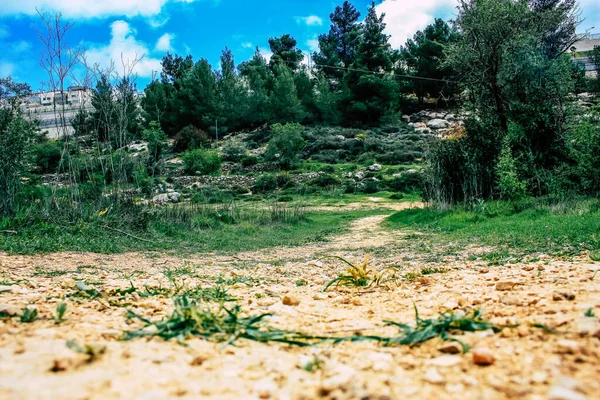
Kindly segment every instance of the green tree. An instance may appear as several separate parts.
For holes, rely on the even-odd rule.
[[[592,53],[590,57],[591,61],[593,64],[595,68],[596,76],[596,91],[600,93],[600,46],[594,46]]]
[[[103,142],[109,141],[112,136],[114,125],[114,110],[113,87],[107,75],[106,74],[102,74],[97,82],[96,87],[92,94],[91,103],[94,110],[92,114],[93,125],[96,132],[98,141]]]
[[[18,107],[18,101],[22,96],[32,93],[28,85],[16,83],[10,77],[0,79],[0,101],[7,103],[0,108],[0,153],[0,216],[14,216],[17,204],[17,199],[21,186],[21,178],[26,170],[26,157],[30,147],[34,140],[36,131],[35,126],[23,118]]]
[[[148,144],[148,164],[152,170],[152,175],[154,175],[158,164],[161,159],[164,152],[168,146],[168,137],[162,130],[159,123],[156,121],[150,121],[148,128],[143,130],[142,137]]]
[[[207,60],[201,59],[182,78],[175,82],[180,88],[174,95],[170,107],[172,111],[170,115],[170,125],[174,127],[177,132],[185,126],[192,125],[205,130],[213,127],[215,119],[218,115],[217,80],[211,66]]]
[[[337,91],[333,90],[330,85],[324,74],[320,74],[315,87],[314,94],[314,100],[319,116],[319,120],[325,124],[330,125],[337,125],[341,122],[342,116],[339,107],[339,96]]]
[[[187,55],[185,58],[178,55],[174,55],[167,53],[161,61],[162,70],[161,75],[161,79],[163,83],[175,84],[176,81],[182,79],[184,75],[194,67],[193,59],[191,55]]]
[[[456,40],[458,34],[444,21],[440,19],[435,19],[434,23],[429,25],[422,31],[417,32],[412,39],[408,39],[405,45],[400,51],[400,57],[406,66],[408,73],[414,76],[433,79],[429,80],[417,79],[409,81],[408,89],[415,93],[421,104],[427,95],[437,97],[441,95],[448,97],[452,92],[453,87],[447,82],[434,80],[450,80],[454,74],[446,62],[446,51],[449,44]]]
[[[88,135],[92,133],[94,128],[94,122],[91,114],[84,108],[80,108],[79,110],[71,122],[71,126],[73,127],[75,135],[78,136],[83,136]]]
[[[243,62],[238,67],[241,77],[245,81],[245,85],[248,89],[248,97],[249,109],[248,124],[251,126],[257,126],[265,123],[268,117],[268,94],[274,78],[272,73],[268,66],[266,61],[257,47],[254,56],[249,61]]]
[[[173,92],[173,87],[171,84],[162,82],[155,80],[148,85],[145,89],[143,98],[141,100],[141,105],[143,112],[144,119],[147,121],[158,121],[162,126],[163,121],[167,121],[166,114],[169,112],[168,107],[171,96]]]
[[[302,120],[306,114],[301,102],[298,97],[296,86],[290,69],[282,64],[275,66],[275,82],[272,93],[270,95],[268,101],[270,114],[268,120],[271,122],[298,122]]]
[[[275,160],[284,168],[288,169],[296,165],[299,159],[300,151],[305,147],[306,143],[302,136],[303,126],[297,123],[289,123],[284,125],[278,124],[271,125],[271,137],[268,143],[266,156],[270,159]]]
[[[358,47],[360,42],[361,32],[359,23],[360,13],[349,1],[345,1],[342,5],[335,8],[334,12],[330,14],[331,27],[328,33],[319,36],[319,52],[313,53],[313,58],[319,69],[328,79],[339,81],[343,76],[346,70],[354,63]]]
[[[378,124],[383,116],[396,113],[398,105],[398,83],[391,73],[397,58],[397,52],[391,49],[389,42],[389,35],[384,33],[386,25],[383,21],[386,14],[377,15],[375,4],[372,2],[362,27],[362,37],[352,69],[345,75],[344,82],[348,90],[344,100],[345,110],[345,122],[352,124],[363,124],[374,125]]]
[[[244,87],[243,83],[237,75],[233,54],[227,47],[222,51],[221,62],[221,71],[217,85],[218,93],[218,110],[220,131],[225,132],[238,129],[245,126],[248,122],[250,110],[250,105],[248,97],[248,90]]]
[[[276,72],[275,66],[281,63],[285,64],[290,70],[295,71],[299,68],[300,64],[304,57],[301,50],[297,48],[297,41],[289,34],[285,34],[279,37],[273,37],[268,40],[272,56],[270,62],[270,67]]]

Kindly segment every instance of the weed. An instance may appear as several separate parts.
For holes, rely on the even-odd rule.
[[[420,272],[422,276],[427,275],[441,273],[445,273],[449,271],[447,268],[429,267],[423,267]]]
[[[593,308],[589,308],[584,312],[584,316],[587,317],[596,317],[596,313],[595,315]]]
[[[35,267],[35,272],[31,275],[34,276],[40,276],[49,278],[54,277],[63,276],[70,273],[74,273],[76,271],[58,270],[53,270],[45,269],[41,267]]]
[[[166,268],[163,273],[167,279],[172,280],[176,277],[184,276],[191,277],[196,276],[196,268],[187,263],[183,266],[171,269],[170,268]]]
[[[314,372],[321,369],[323,366],[323,361],[316,356],[314,356],[312,360],[302,365],[302,369],[308,372]]]
[[[245,339],[260,342],[277,342],[301,346],[306,346],[311,344],[312,337],[305,336],[298,332],[278,329],[265,325],[264,320],[272,314],[261,314],[252,316],[242,317],[241,309],[238,304],[229,309],[221,305],[215,312],[207,307],[201,308],[196,301],[185,295],[174,297],[174,310],[170,317],[156,322],[150,321],[128,309],[128,318],[140,320],[147,329],[125,332],[124,340],[150,336],[157,336],[167,340],[175,338],[180,342],[190,337],[200,337],[222,343],[233,344],[239,339]]]
[[[33,308],[25,307],[21,316],[20,317],[20,322],[25,323],[30,323],[38,319],[38,312],[36,308]]]
[[[72,340],[66,341],[66,346],[70,349],[78,353],[88,355],[88,362],[91,362],[97,359],[98,357],[106,352],[106,346],[102,345],[93,345],[87,344],[79,345],[76,341]]]
[[[67,304],[63,302],[61,302],[57,305],[56,309],[56,313],[54,316],[54,320],[56,324],[59,324],[64,321],[64,316],[67,310]]]
[[[324,257],[327,258],[332,258],[340,260],[348,266],[345,273],[340,275],[327,283],[322,291],[325,291],[333,285],[338,286],[348,286],[365,287],[373,285],[379,285],[383,278],[383,274],[395,268],[391,267],[378,271],[377,271],[369,267],[369,255],[365,255],[362,264],[357,264],[355,265],[343,258],[338,256]]]
[[[452,332],[468,332],[481,331],[491,329],[497,333],[501,328],[483,320],[482,318],[483,310],[474,310],[471,316],[462,312],[442,312],[438,318],[434,319],[421,319],[415,304],[415,325],[414,327],[401,323],[390,321],[384,321],[386,324],[396,326],[401,329],[401,334],[397,337],[395,337],[385,340],[386,345],[394,345],[396,344],[414,346],[432,339],[438,337],[444,340],[448,340],[455,341],[461,344],[464,353],[469,350],[468,345],[451,336]]]
[[[300,279],[302,280],[299,280],[295,281],[295,286],[299,287],[306,286],[308,281]]]

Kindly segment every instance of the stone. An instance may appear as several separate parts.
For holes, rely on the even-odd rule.
[[[362,299],[357,297],[352,299],[352,304],[356,306],[360,306],[364,305],[364,303]]]
[[[553,300],[555,301],[559,301],[566,300],[571,301],[575,299],[575,294],[568,292],[553,292],[552,297]]]
[[[547,400],[588,400],[587,396],[568,388],[560,386],[552,386],[548,392]]]
[[[368,170],[371,171],[376,172],[381,170],[382,168],[383,167],[379,164],[373,164],[368,167]]]
[[[425,373],[422,379],[429,383],[436,384],[441,384],[445,382],[445,380],[443,376],[438,372],[437,368],[433,367],[430,367]]]
[[[457,354],[462,353],[462,346],[457,342],[448,342],[441,345],[443,346],[438,347],[438,350],[443,353],[452,354]]]
[[[507,291],[511,290],[518,284],[517,282],[509,281],[500,281],[496,283],[495,288],[496,290],[501,291]]]
[[[167,193],[158,194],[152,198],[152,202],[160,205],[170,203],[178,203],[180,198],[180,193],[176,192],[169,192]]]
[[[556,345],[555,352],[559,354],[574,354],[578,352],[579,350],[579,344],[575,341],[566,339],[562,339],[557,341]]]
[[[328,299],[328,295],[324,293],[316,293],[313,297],[314,300],[324,300]]]
[[[425,364],[440,367],[449,367],[454,366],[462,362],[462,358],[458,356],[454,355],[449,355],[447,354],[427,360]]]
[[[495,356],[492,351],[488,348],[483,347],[480,347],[472,349],[472,354],[473,362],[478,365],[486,366],[491,365],[495,362]]]
[[[580,317],[575,323],[577,333],[581,336],[585,336],[589,335],[596,336],[600,335],[600,321],[595,317]]]
[[[282,298],[282,302],[284,305],[291,306],[296,306],[300,304],[300,300],[296,297],[292,295],[286,295]]]
[[[443,119],[433,119],[428,122],[427,123],[427,127],[431,129],[444,129],[449,127],[450,126],[449,122]]]
[[[20,309],[17,307],[13,305],[7,304],[0,304],[0,315],[4,314],[12,317],[17,315],[20,313]]]

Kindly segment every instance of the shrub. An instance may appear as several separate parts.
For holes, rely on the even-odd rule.
[[[222,164],[221,159],[216,151],[200,149],[196,149],[184,152],[182,155],[182,159],[184,163],[184,169],[186,173],[191,174],[209,175],[219,173]]]
[[[246,156],[241,159],[241,165],[244,167],[248,167],[254,165],[256,165],[258,162],[258,158],[255,156]]]
[[[358,187],[359,191],[366,194],[370,194],[375,193],[379,191],[379,185],[377,181],[375,180],[366,180],[368,181],[361,182]]]
[[[572,169],[575,176],[577,176],[581,184],[580,190],[589,194],[596,194],[600,193],[600,125],[600,104],[591,110],[591,114],[573,128],[567,141],[569,148],[570,157],[574,160],[576,164]]]
[[[275,190],[277,187],[277,180],[273,174],[261,174],[257,179],[254,185],[253,190],[257,192],[262,193]]]
[[[332,186],[336,186],[340,184],[340,180],[336,177],[332,175],[328,174],[322,174],[317,177],[318,178],[313,179],[311,183],[322,188]]]
[[[224,161],[238,162],[243,159],[246,155],[247,150],[247,146],[241,140],[235,139],[231,139],[226,142],[222,148],[223,158]]]
[[[178,152],[182,152],[188,150],[192,150],[200,148],[205,147],[210,143],[210,138],[206,132],[202,130],[191,125],[189,125],[180,130],[174,137],[173,151]]]
[[[496,167],[497,183],[501,198],[509,200],[517,200],[526,196],[526,185],[524,181],[520,180],[517,174],[515,162],[513,157],[508,138],[506,138],[501,150]]]
[[[62,142],[55,140],[49,140],[32,146],[33,161],[40,173],[53,173],[57,170],[61,160],[62,152]]]
[[[277,201],[280,202],[289,202],[293,201],[293,197],[288,195],[285,195],[278,197]]]
[[[161,159],[163,153],[167,146],[168,142],[168,138],[161,128],[159,123],[155,121],[150,121],[148,129],[143,130],[142,134],[142,138],[148,142],[149,164],[153,165]]]
[[[300,152],[306,144],[305,140],[302,137],[303,126],[297,123],[290,123],[285,125],[275,124],[271,127],[271,138],[268,143],[267,152],[267,157],[278,162],[283,168],[290,168],[297,164]]]
[[[290,173],[288,172],[280,172],[275,175],[275,177],[276,183],[278,188],[288,188],[294,186],[295,183]]]
[[[416,171],[405,171],[392,179],[385,182],[388,187],[393,190],[399,192],[409,192],[415,190],[421,189],[423,184],[422,181],[422,174]]]

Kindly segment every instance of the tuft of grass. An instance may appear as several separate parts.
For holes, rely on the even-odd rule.
[[[347,265],[346,271],[335,278],[326,283],[323,292],[333,285],[338,286],[344,286],[367,287],[373,285],[380,285],[385,273],[394,269],[393,267],[386,268],[380,271],[376,271],[369,266],[369,256],[367,253],[364,257],[362,264],[353,264],[344,258],[337,256],[329,256],[323,258],[331,258],[340,260]]]
[[[587,317],[596,317],[596,313],[595,315],[593,308],[589,308],[584,312],[584,316]]]
[[[20,317],[20,322],[23,323],[29,323],[33,322],[38,319],[38,312],[36,308],[32,308],[26,307],[23,310],[22,314]]]
[[[411,347],[438,337],[443,340],[455,341],[461,344],[464,352],[468,352],[469,346],[451,335],[458,332],[470,332],[481,331],[490,329],[496,332],[500,332],[501,328],[482,319],[483,310],[474,310],[471,315],[463,312],[444,312],[440,313],[439,317],[434,319],[421,319],[415,304],[415,324],[414,326],[392,321],[384,321],[387,325],[391,325],[399,327],[401,331],[399,336],[390,338],[383,340],[386,345],[407,345]]]
[[[67,310],[67,305],[65,302],[60,302],[57,306],[56,308],[56,312],[54,316],[54,320],[56,324],[59,324],[64,321],[64,316]]]
[[[276,342],[300,346],[308,346],[314,338],[302,334],[296,331],[291,331],[274,328],[265,323],[265,319],[272,315],[267,313],[258,315],[242,316],[242,310],[238,304],[229,309],[221,304],[215,311],[207,307],[200,307],[198,302],[185,295],[174,297],[174,311],[169,317],[159,321],[151,321],[128,309],[128,319],[140,320],[144,325],[144,329],[124,332],[124,341],[142,337],[159,337],[165,340],[175,339],[180,342],[184,342],[189,337],[199,337],[221,343],[234,344],[240,339],[245,339],[264,343],[271,342]]]
[[[91,362],[97,359],[106,352],[106,346],[102,345],[93,345],[84,343],[83,345],[79,345],[75,340],[66,340],[66,346],[70,349],[78,353],[83,354],[88,356],[88,362]]]

